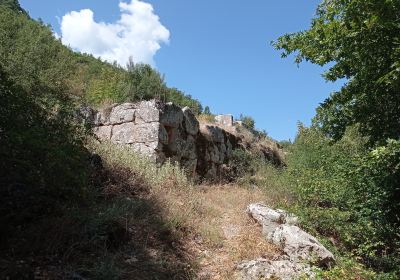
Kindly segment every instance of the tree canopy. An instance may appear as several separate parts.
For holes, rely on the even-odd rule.
[[[330,137],[338,139],[344,134],[346,127],[358,123],[363,134],[370,137],[372,143],[384,143],[388,137],[398,139],[400,135],[400,76],[400,0],[324,0],[319,6],[309,29],[304,31],[285,35],[279,38],[273,45],[278,49],[283,50],[282,57],[295,53],[295,62],[299,63],[305,60],[322,66],[329,64],[330,68],[323,74],[327,81],[336,81],[343,78],[347,81],[340,91],[332,93],[318,108],[314,123],[321,128]]]

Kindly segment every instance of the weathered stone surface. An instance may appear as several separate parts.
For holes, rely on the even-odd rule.
[[[155,142],[159,140],[159,131],[160,125],[159,123],[141,124],[127,123],[122,124],[113,126],[111,141],[118,143],[126,144],[141,143]]]
[[[311,266],[305,263],[293,262],[289,260],[284,258],[276,260],[270,260],[263,258],[258,259],[249,261],[245,261],[241,263],[236,268],[241,271],[241,275],[240,279],[245,280],[271,279],[275,279],[288,280],[297,279],[300,277],[306,277],[306,279],[315,279],[315,273],[312,272]]]
[[[182,154],[182,158],[187,159],[192,159],[192,160],[197,158],[196,140],[192,135],[188,135],[186,141],[183,142],[181,154]]]
[[[167,145],[169,141],[169,138],[168,133],[164,126],[162,125],[160,125],[159,130],[159,139],[162,144]]]
[[[97,112],[94,119],[94,124],[95,126],[104,125],[108,125],[110,124],[109,120],[110,116],[110,114],[114,105],[107,107]]]
[[[184,116],[181,108],[176,105],[172,103],[166,103],[161,114],[160,123],[166,126],[177,128],[182,124],[183,118]]]
[[[219,115],[215,116],[215,121],[220,124],[224,126],[233,126],[233,116],[229,114],[224,114],[226,115]]]
[[[288,214],[286,211],[278,209],[274,210],[264,205],[259,203],[250,204],[247,209],[247,213],[259,223],[263,228],[263,233],[268,234],[274,231],[278,227],[282,224],[286,223],[293,224],[297,224],[298,218],[293,215]]]
[[[225,139],[224,136],[223,130],[217,126],[203,125],[204,124],[200,125],[200,131],[201,133],[208,141],[218,143],[223,143]]]
[[[109,115],[109,122],[112,124],[119,124],[129,122],[134,122],[135,118],[135,113],[136,109],[134,104],[130,103],[124,103],[113,107]]]
[[[313,273],[313,265],[324,267],[333,265],[335,261],[333,254],[326,249],[318,240],[295,225],[298,221],[297,217],[279,209],[272,209],[260,203],[255,203],[248,206],[247,211],[250,216],[263,226],[263,232],[268,241],[282,249],[284,254],[272,260],[261,258],[250,261],[245,261],[238,265],[237,269],[241,271],[241,279],[249,280],[277,278],[280,279],[297,279],[304,276],[308,279],[315,279],[315,273]]]
[[[95,127],[93,133],[100,139],[106,140],[110,140],[111,139],[112,127],[113,126],[97,126],[99,127]]]
[[[143,101],[136,104],[137,109],[135,113],[136,118],[135,121],[137,123],[142,123],[159,122],[160,120],[160,111],[159,107],[160,105],[154,100],[150,100],[152,101]]]
[[[184,107],[182,110],[184,117],[184,124],[186,132],[191,135],[197,135],[197,134],[199,131],[199,123],[195,116],[191,111],[189,107]]]
[[[333,254],[329,251],[314,237],[302,230],[297,226],[284,224],[280,226],[267,236],[267,240],[276,245],[282,248],[285,253],[292,259],[296,260],[297,259],[310,261],[319,265],[320,266],[328,266],[332,265],[335,261]]]
[[[146,156],[155,162],[158,161],[158,154],[157,152],[159,148],[159,145],[158,141],[154,141],[156,142],[144,143],[133,143],[131,146],[134,150],[141,154]]]
[[[95,113],[94,131],[100,139],[111,140],[111,142],[130,146],[137,151],[153,159],[162,164],[168,159],[173,162],[177,162],[187,169],[190,174],[195,174],[202,178],[217,180],[222,176],[221,168],[228,165],[233,149],[237,148],[238,139],[233,135],[216,126],[205,126],[200,131],[199,122],[187,106],[183,109],[171,103],[163,104],[155,100],[133,103],[115,104]]]

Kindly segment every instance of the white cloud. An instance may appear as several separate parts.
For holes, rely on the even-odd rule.
[[[161,24],[158,16],[154,12],[152,5],[138,0],[132,0],[131,3],[119,2],[121,13],[120,19],[114,23],[94,22],[94,13],[89,9],[85,9],[78,12],[73,11],[63,16],[61,23],[62,43],[82,52],[87,53],[111,62],[117,61],[120,65],[125,66],[131,56],[134,62],[140,62],[154,64],[153,57],[160,48],[160,43],[168,43],[170,34],[169,30]]]

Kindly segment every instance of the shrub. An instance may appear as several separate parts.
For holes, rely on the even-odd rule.
[[[74,123],[73,111],[68,102],[60,103],[57,109],[49,112],[41,106],[42,102],[38,102],[23,90],[11,83],[0,69],[0,128],[0,183],[2,192],[15,188],[21,188],[30,193],[41,193],[57,198],[84,196],[84,190],[88,183],[88,166],[87,162],[88,154],[84,147],[85,131],[78,125]],[[52,92],[41,92],[42,96],[52,95]]]
[[[301,126],[296,140],[290,151],[288,158],[288,170],[300,206],[298,210],[308,228],[334,238],[353,253],[362,258],[363,262],[380,270],[391,271],[398,265],[399,255],[399,194],[399,181],[400,151],[399,141],[392,140],[385,146],[368,151],[363,148],[368,139],[359,136],[356,127],[348,129],[344,137],[339,141],[334,143],[323,135],[317,128],[305,128]]]

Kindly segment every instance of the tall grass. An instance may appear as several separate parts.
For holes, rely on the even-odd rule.
[[[107,142],[100,143],[93,141],[89,143],[89,148],[94,152],[100,155],[107,166],[111,168],[127,168],[132,171],[148,185],[153,189],[168,188],[180,189],[183,188],[188,188],[192,187],[192,183],[187,177],[183,169],[181,169],[178,165],[168,162],[159,167],[151,159],[136,152],[128,146],[120,146]]]

